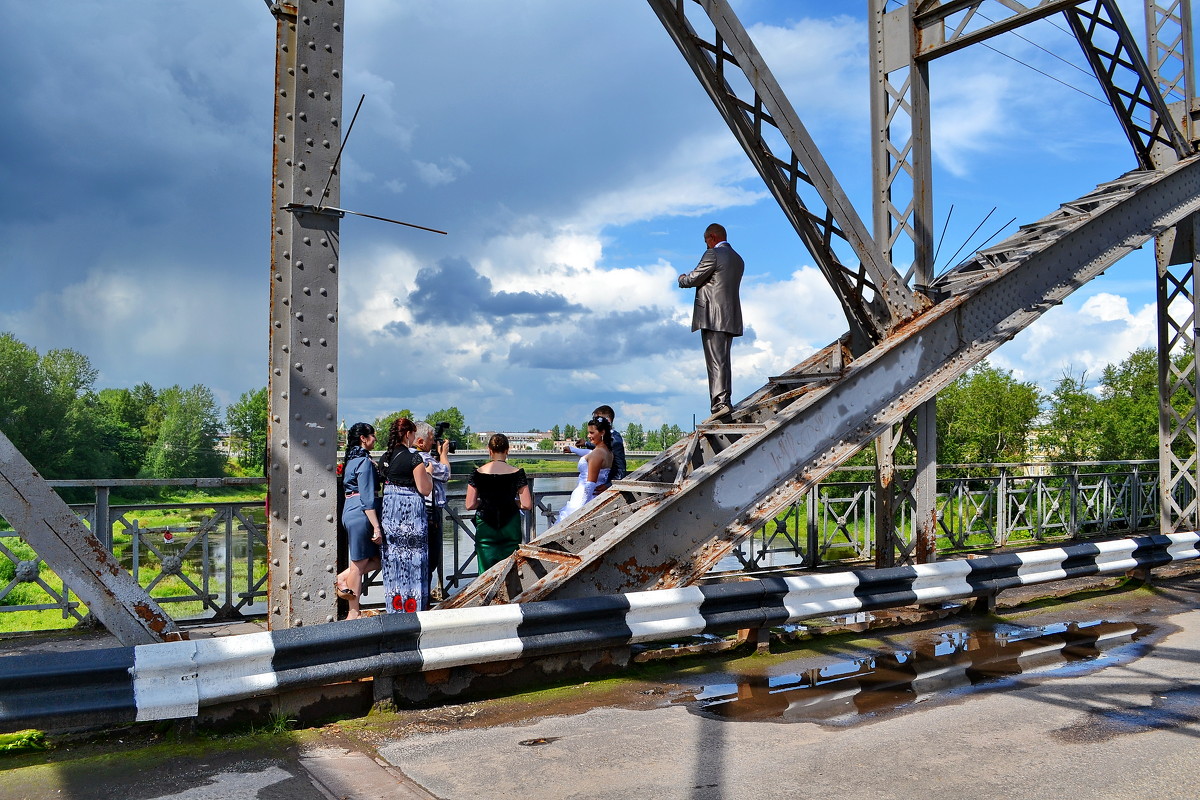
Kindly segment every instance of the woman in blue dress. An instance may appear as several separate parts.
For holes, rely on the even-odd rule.
[[[389,613],[414,612],[427,609],[429,605],[427,520],[423,496],[428,496],[432,489],[432,478],[421,456],[412,446],[415,440],[416,426],[409,418],[401,417],[393,422],[388,433],[387,452],[380,458],[380,469],[384,478],[383,515],[382,523],[384,539],[382,570],[386,608]]]
[[[348,534],[349,566],[335,578],[335,587],[338,597],[345,600],[350,608],[346,619],[355,619],[361,616],[359,597],[365,575],[380,568],[380,545],[383,539],[378,506],[376,499],[377,473],[369,453],[376,440],[376,430],[369,423],[359,422],[350,427],[347,437],[347,448],[343,470],[345,501],[342,513],[342,523]]]

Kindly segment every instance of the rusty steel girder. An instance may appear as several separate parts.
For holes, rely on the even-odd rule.
[[[1200,159],[1192,158],[1164,171],[1134,171],[1073,202],[964,263],[935,284],[944,300],[847,365],[847,336],[737,404],[730,424],[707,424],[610,489],[570,519],[496,565],[442,607],[543,600],[682,586],[696,582],[740,542],[887,427],[898,421],[1123,256],[1200,208]]]
[[[181,639],[181,635],[175,623],[119,563],[4,434],[0,432],[0,513],[87,606],[89,610],[122,645],[129,646]]]

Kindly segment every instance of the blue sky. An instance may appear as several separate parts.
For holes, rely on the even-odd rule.
[[[600,402],[616,406],[619,422],[687,424],[708,407],[699,337],[689,331],[691,297],[674,283],[701,256],[703,226],[720,220],[748,264],[742,299],[749,333],[734,347],[734,396],[742,397],[844,332],[846,320],[802,246],[647,4],[639,0],[592,4],[546,0],[348,0],[344,107],[367,95],[344,157],[341,204],[349,208],[450,231],[445,237],[348,216],[342,225],[339,416],[352,423],[407,406],[420,414],[457,404],[473,429],[524,429],[578,421]],[[55,4],[0,0],[6,22],[0,67],[6,78],[6,124],[1,127],[0,326],[40,350],[69,346],[86,354],[100,371],[98,387],[206,383],[224,404],[266,382],[274,23],[259,0],[192,6],[137,0]],[[1112,111],[1097,101],[995,51],[999,51],[1099,97],[1076,45],[1057,16],[932,65],[937,232],[953,204],[938,270],[994,206],[974,245],[1009,219],[1026,224],[1136,165]],[[744,0],[734,5],[863,219],[871,220],[866,4]],[[1102,366],[1154,341],[1154,264],[1149,248],[1126,259],[997,352],[992,362],[1048,389],[1067,369],[1097,377]],[[1141,3],[1120,3],[1140,36]]]

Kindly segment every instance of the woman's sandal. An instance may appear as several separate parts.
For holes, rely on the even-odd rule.
[[[342,598],[350,598],[355,597],[357,593],[352,589],[342,586],[335,578],[335,591],[338,596]]]

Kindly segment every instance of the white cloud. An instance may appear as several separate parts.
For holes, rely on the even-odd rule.
[[[427,185],[431,187],[443,186],[454,182],[471,170],[469,166],[462,158],[453,156],[443,159],[441,164],[417,160],[413,162],[418,178]]]
[[[1096,378],[1106,365],[1119,363],[1138,347],[1156,347],[1157,308],[1152,302],[1132,311],[1126,297],[1100,292],[1080,301],[1066,303],[1049,311],[1012,341],[996,352],[991,361],[999,367],[1012,370],[1020,380],[1031,380],[1048,390],[1067,371],[1074,373],[1084,371]]]

